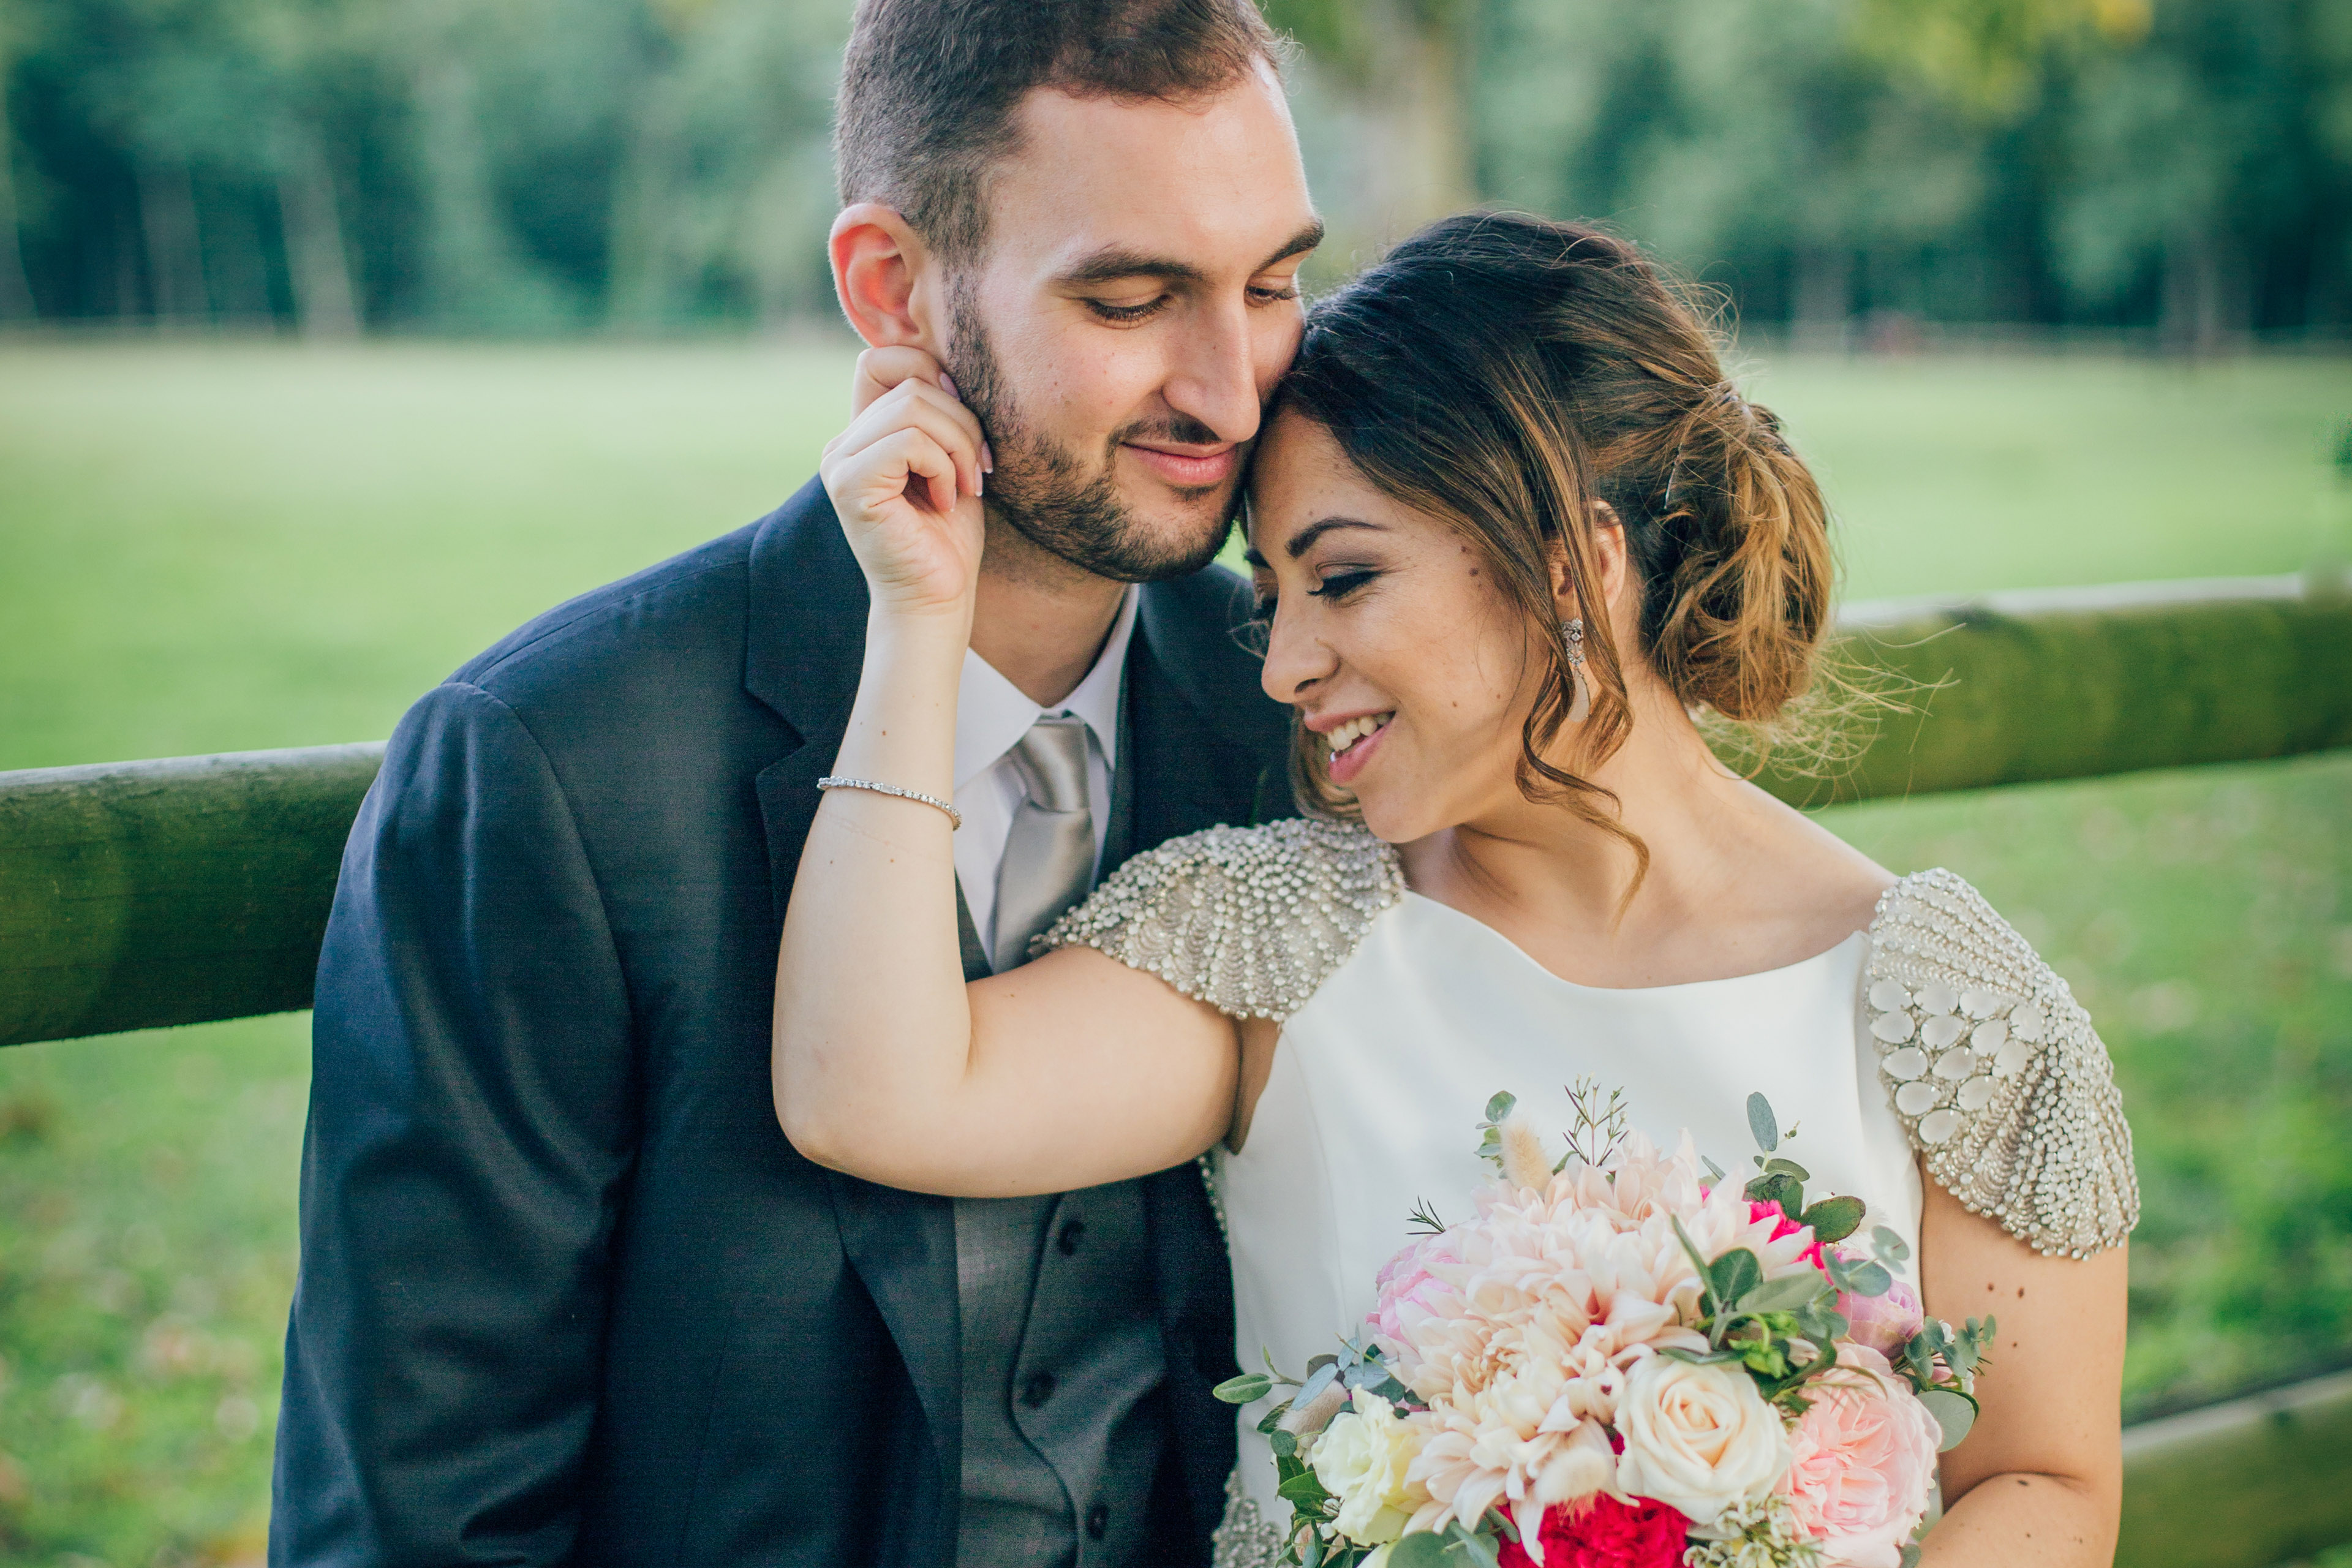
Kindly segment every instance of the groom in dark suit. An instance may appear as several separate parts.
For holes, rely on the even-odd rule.
[[[403,720],[352,837],[318,977],[313,1100],[303,1167],[301,1270],[289,1327],[269,1556],[276,1564],[1201,1564],[1233,1455],[1231,1415],[1208,1391],[1233,1370],[1231,1287],[1210,1206],[1192,1168],[1081,1194],[969,1204],[875,1188],[804,1162],[777,1128],[769,1085],[769,1024],[779,922],[859,676],[866,590],[814,482],[764,521],[543,616],[460,669]],[[955,386],[992,442],[986,559],[957,727],[967,971],[1018,963],[1027,936],[1129,854],[1200,827],[1286,812],[1285,722],[1235,639],[1247,589],[1213,566],[1265,398],[1297,342],[1297,265],[1318,238],[1265,28],[1249,0],[865,0],[846,59],[837,130],[845,205],[830,243],[841,302],[866,342],[858,401],[913,375]]]

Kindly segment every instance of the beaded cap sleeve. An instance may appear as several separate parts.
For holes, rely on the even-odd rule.
[[[1405,884],[1395,851],[1360,826],[1301,817],[1248,828],[1220,826],[1176,839],[1131,858],[1087,900],[1032,942],[1034,953],[1074,945],[1091,947],[1132,968],[1154,973],[1181,993],[1237,1018],[1285,1019],[1303,1005],[1325,979],[1346,961],[1379,913],[1401,900]]]
[[[2040,1252],[2080,1258],[2116,1247],[2137,1223],[2139,1205],[2129,1134],[2105,1049],[2067,985],[1964,879],[1937,868],[1905,878],[1881,896],[1873,923],[1863,1004],[1885,1088],[1931,1176],[1971,1211],[1989,1216]]]

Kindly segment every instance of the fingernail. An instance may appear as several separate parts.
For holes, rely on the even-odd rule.
[[[992,473],[993,469],[992,451],[989,444],[984,440],[981,448],[981,465],[982,473]]]
[[[960,394],[951,376],[943,371],[940,376],[940,387],[951,397],[961,401]]]

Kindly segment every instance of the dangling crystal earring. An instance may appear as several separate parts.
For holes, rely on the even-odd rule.
[[[1591,710],[1591,694],[1585,667],[1583,619],[1580,616],[1564,619],[1561,624],[1567,660],[1570,669],[1574,694],[1567,721],[1579,724],[1588,719]]]

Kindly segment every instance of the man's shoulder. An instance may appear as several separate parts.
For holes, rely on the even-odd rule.
[[[816,656],[841,640],[844,616],[862,634],[862,607],[845,603],[836,578],[853,570],[821,487],[814,479],[775,511],[742,528],[559,605],[510,633],[454,672],[449,683],[478,688],[510,705],[614,699],[635,691],[656,704],[721,683],[730,693],[740,693],[755,640],[761,656],[791,665]]]
[[[464,664],[450,678],[451,682],[491,689],[534,685],[558,671],[680,649],[676,642],[649,634],[682,625],[708,624],[713,631],[730,631],[740,647],[748,562],[762,520],[562,603],[537,616]]]

